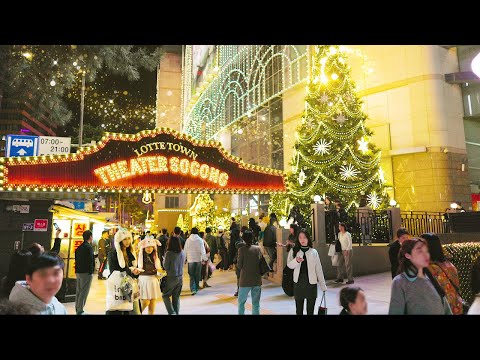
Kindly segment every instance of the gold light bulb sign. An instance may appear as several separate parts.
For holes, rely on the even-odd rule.
[[[143,194],[142,201],[145,204],[150,204],[152,202],[153,198],[150,192],[148,191],[147,191]]]

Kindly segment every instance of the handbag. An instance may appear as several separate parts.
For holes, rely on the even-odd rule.
[[[268,273],[272,271],[265,258],[262,254],[260,254],[259,271],[260,275],[263,276]]]
[[[318,309],[318,315],[327,315],[327,311],[326,296],[325,296],[326,294],[324,290],[323,295],[320,304],[319,308]]]
[[[468,314],[468,312],[470,308],[471,305],[463,299],[463,298],[458,287],[455,285],[446,272],[440,265],[438,265],[440,268],[444,273],[452,286],[460,297],[461,299],[462,304],[463,312],[464,315]]]

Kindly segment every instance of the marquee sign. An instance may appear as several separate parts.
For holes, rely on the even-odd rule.
[[[165,128],[148,130],[135,134],[107,133],[97,145],[79,149],[76,154],[23,157],[0,158],[0,191],[75,191],[106,192],[110,191],[141,192],[146,191],[166,193],[273,193],[286,191],[283,171],[246,164],[239,158],[228,154],[219,142],[207,141],[197,141],[190,136]]]

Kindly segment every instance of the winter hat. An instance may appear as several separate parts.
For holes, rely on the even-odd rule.
[[[155,267],[157,270],[161,270],[160,259],[158,258],[157,251],[157,246],[161,246],[161,242],[155,239],[151,236],[147,236],[144,240],[140,241],[139,246],[138,267],[142,269],[143,269],[143,249],[150,246],[154,247],[153,255],[154,257]]]
[[[132,234],[128,231],[125,229],[119,229],[116,233],[114,237],[114,244],[117,255],[118,263],[121,268],[125,268],[126,264],[125,263],[125,259],[124,259],[120,244],[124,239],[129,238],[133,239]],[[135,266],[137,261],[133,260],[133,266]]]

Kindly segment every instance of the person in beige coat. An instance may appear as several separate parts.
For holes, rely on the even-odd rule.
[[[287,266],[294,270],[293,276],[294,282],[294,296],[296,304],[296,315],[303,315],[304,304],[307,300],[307,315],[313,315],[316,299],[318,295],[317,288],[319,284],[324,293],[327,289],[326,284],[319,256],[317,251],[313,247],[312,241],[309,235],[306,231],[302,230],[298,233],[296,240],[295,245],[290,251],[288,255]]]

